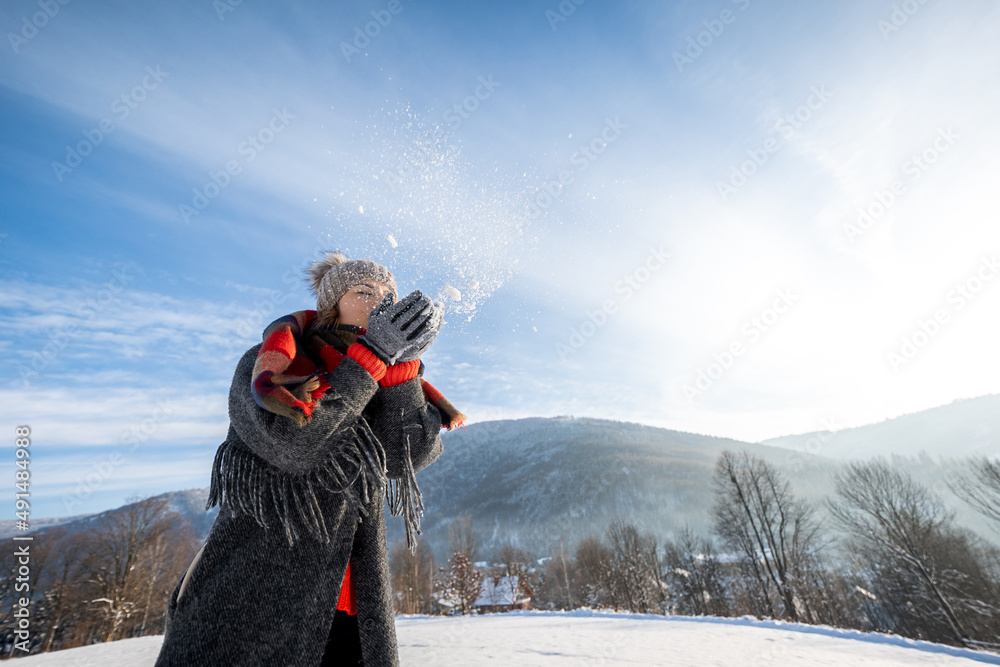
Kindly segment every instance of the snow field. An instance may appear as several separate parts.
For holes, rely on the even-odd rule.
[[[915,666],[968,667],[985,664],[1000,665],[1000,656],[893,636],[746,618],[732,619],[615,613],[584,609],[567,612],[523,611],[462,617],[396,616],[401,666],[430,666],[517,665],[521,667],[614,667],[627,665],[693,667],[723,666],[728,667],[818,667],[822,666],[881,667]],[[163,636],[151,636],[21,658],[18,664],[28,667],[152,667],[159,651]]]
[[[488,665],[609,667],[631,665],[758,667],[818,666],[884,667],[904,665],[932,665],[936,667],[970,666],[976,664],[1000,664],[1000,656],[890,636],[816,626],[749,619],[731,619],[608,613],[587,609],[570,612],[527,611],[466,617],[398,616],[396,622],[402,665]]]

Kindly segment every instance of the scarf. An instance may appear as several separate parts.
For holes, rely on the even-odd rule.
[[[317,402],[330,387],[328,376],[345,358],[347,349],[367,328],[341,324],[335,328],[314,326],[318,315],[316,310],[302,310],[280,317],[263,331],[263,342],[253,369],[252,390],[255,403],[267,411],[288,417],[301,427],[309,423]],[[363,502],[357,503],[366,517],[367,512],[369,476],[373,477],[375,487],[384,488],[392,517],[403,514],[408,546],[413,554],[416,548],[416,535],[422,534],[418,524],[424,508],[411,461],[404,461],[405,474],[401,480],[386,477],[384,450],[362,416],[346,454],[357,460],[357,476],[361,479]],[[439,410],[442,416],[442,428],[453,430],[462,426],[467,417],[453,406],[436,388],[423,378],[424,365],[421,360],[417,372],[425,398]],[[353,483],[342,488],[350,493]]]
[[[365,332],[367,328],[341,324],[337,329],[314,327],[317,315],[316,310],[301,310],[279,318],[270,324],[263,333],[263,343],[254,366],[252,386],[255,402],[264,409],[291,418],[301,427],[309,422],[316,403],[330,387],[326,377],[345,358],[346,348]],[[452,431],[463,425],[467,417],[451,404],[436,388],[423,378],[424,365],[421,360],[418,372],[424,396],[441,411],[443,419],[442,427]]]

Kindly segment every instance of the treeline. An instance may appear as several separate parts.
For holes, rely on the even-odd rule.
[[[537,564],[510,544],[505,544],[479,577],[516,573],[534,593],[534,608],[569,609],[585,606],[645,613],[769,618],[885,633],[972,648],[1000,651],[1000,550],[956,523],[938,495],[884,460],[849,464],[834,476],[835,496],[817,505],[796,497],[787,478],[765,460],[745,452],[725,452],[718,458],[713,476],[712,533],[699,536],[686,527],[663,542],[623,520],[613,522],[603,535],[582,538],[570,554],[563,547]],[[453,539],[450,567],[435,570],[426,550],[394,549],[392,563],[398,611],[402,613],[471,613],[471,603],[455,606],[456,588],[476,575],[468,573],[472,538]],[[950,476],[946,487],[1000,528],[1000,463],[982,458],[970,461],[964,471]],[[471,535],[468,516],[455,524]]]
[[[450,557],[447,566],[435,567],[432,552],[424,541],[418,541],[416,550],[412,554],[403,541],[396,542],[390,553],[390,567],[395,609],[400,614],[465,614],[478,613],[475,603],[481,598],[486,607],[501,607],[512,601],[533,597],[535,593],[533,586],[539,574],[533,558],[527,551],[507,541],[494,550],[488,566],[478,568],[476,564],[481,551],[470,515],[458,516],[449,531]]]
[[[715,463],[710,534],[697,534],[686,527],[664,541],[620,519],[603,531],[539,559],[507,540],[485,554],[468,515],[456,518],[449,533],[449,563],[436,566],[429,547],[421,540],[413,554],[399,541],[389,555],[397,613],[476,613],[530,598],[532,607],[546,609],[605,608],[643,613],[771,618],[880,632],[973,648],[1000,650],[1000,549],[955,522],[938,493],[915,481],[907,472],[880,460],[849,464],[834,475],[834,496],[819,504],[797,499],[787,478],[768,462],[747,453],[724,452]],[[164,498],[132,498],[127,506],[93,519],[87,529],[52,528],[31,543],[27,593],[18,590],[18,563],[13,548],[0,555],[0,643],[5,657],[13,655],[18,619],[13,614],[16,599],[30,597],[30,654],[163,633],[166,601],[202,543]],[[946,487],[1000,530],[1000,464],[980,457],[949,478]]]
[[[26,581],[19,581],[19,567],[13,546],[0,555],[0,642],[4,656],[35,654],[127,638],[163,633],[166,600],[199,548],[197,537],[169,508],[166,499],[132,497],[128,505],[95,519],[86,530],[73,530],[60,526],[35,534],[36,540],[8,543],[17,546],[29,545],[29,573]],[[28,654],[14,648],[19,618],[14,618],[15,601],[22,597],[29,597]]]

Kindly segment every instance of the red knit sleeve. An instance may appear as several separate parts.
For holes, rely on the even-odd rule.
[[[386,372],[386,365],[372,352],[366,347],[359,343],[355,342],[348,347],[346,354],[363,367],[372,375],[373,379],[377,382],[383,378]]]
[[[419,359],[414,360],[393,365],[387,366],[385,375],[379,382],[382,387],[388,387],[397,385],[416,377],[421,363]]]

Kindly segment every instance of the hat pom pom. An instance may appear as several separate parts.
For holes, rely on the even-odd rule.
[[[318,297],[320,285],[325,275],[332,269],[340,264],[349,261],[347,257],[342,253],[338,251],[325,251],[322,259],[315,261],[306,271],[306,277],[310,288],[314,295]]]

